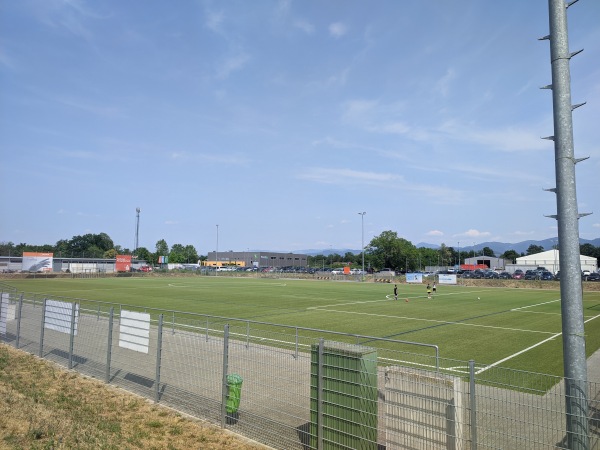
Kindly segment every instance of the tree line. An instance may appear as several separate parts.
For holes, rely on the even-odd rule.
[[[499,257],[514,263],[518,257],[544,252],[544,247],[531,244],[525,253],[519,253],[514,250],[508,250],[497,256],[489,246],[479,251],[465,251],[443,244],[438,248],[417,247],[407,240],[398,236],[396,231],[384,231],[370,241],[364,250],[365,268],[377,269],[388,268],[399,271],[415,271],[422,270],[426,267],[446,267],[464,263],[466,258],[471,258],[476,256]],[[21,243],[16,245],[11,242],[0,242],[0,256],[22,256],[24,252],[44,252],[53,253],[55,257],[86,258],[114,258],[118,255],[130,255],[139,260],[144,260],[151,264],[156,264],[159,256],[167,256],[169,263],[196,263],[201,260],[206,260],[206,255],[199,255],[193,245],[174,244],[170,247],[164,239],[158,240],[153,251],[141,246],[134,251],[115,244],[106,233],[74,236],[70,239],[59,240],[56,244],[32,245]],[[350,264],[354,268],[362,267],[363,253],[347,252],[343,255],[335,253],[327,255],[321,254],[308,257],[309,267],[339,267]],[[587,243],[580,246],[580,254],[600,259],[600,248]]]
[[[170,249],[164,238],[158,241],[153,252],[144,247],[139,247],[135,251],[115,244],[111,238],[105,233],[87,234],[80,236],[74,236],[70,239],[60,240],[55,244],[33,245],[22,243],[16,245],[11,242],[0,242],[0,256],[22,256],[24,252],[30,252],[53,253],[55,257],[78,258],[102,258],[113,259],[118,255],[131,255],[137,259],[146,261],[150,264],[156,263],[159,256],[167,256],[170,263],[197,263],[201,258],[193,245],[174,244]]]

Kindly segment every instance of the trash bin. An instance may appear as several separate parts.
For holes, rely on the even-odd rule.
[[[227,377],[227,386],[226,415],[226,420],[228,424],[235,424],[239,418],[238,411],[240,402],[243,379],[239,374],[229,374]]]

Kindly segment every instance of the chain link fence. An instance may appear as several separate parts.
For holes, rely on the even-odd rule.
[[[482,368],[471,362],[441,359],[436,346],[410,342],[181,312],[10,292],[0,294],[0,341],[7,344],[174,408],[277,449],[307,449],[548,449],[567,448],[564,380],[559,377],[496,367]],[[600,450],[600,384],[588,381],[589,434],[576,437],[591,449]]]

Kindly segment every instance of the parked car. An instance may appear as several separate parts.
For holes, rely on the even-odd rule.
[[[512,277],[510,273],[505,271],[499,274],[499,278],[502,279],[511,279]]]
[[[344,273],[343,270],[343,268],[335,268],[331,270],[331,274],[334,275],[340,275]]]
[[[496,272],[492,270],[487,270],[489,271],[485,271],[483,277],[486,279],[497,279],[499,278],[499,274]]]
[[[515,279],[521,279],[524,277],[524,273],[521,269],[517,269],[513,274],[512,278]]]
[[[462,277],[460,278],[465,278],[465,279],[469,278],[473,278],[473,273],[474,272],[466,270],[468,271],[463,271],[463,272],[460,276]]]
[[[588,275],[586,281],[591,281],[600,282],[600,273],[590,273],[590,275]]]
[[[388,276],[396,276],[395,271],[389,268],[385,268],[376,273],[379,275]]]
[[[543,271],[539,276],[540,279],[543,280],[554,280],[554,277],[552,273],[548,271]]]
[[[540,277],[537,271],[529,270],[525,273],[523,279],[528,280],[535,280],[540,278]]]

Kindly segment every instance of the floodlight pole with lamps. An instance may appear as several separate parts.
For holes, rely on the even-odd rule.
[[[364,253],[364,216],[367,212],[360,212],[357,214],[361,215],[361,239],[362,267],[362,281],[364,281],[365,270]]]

